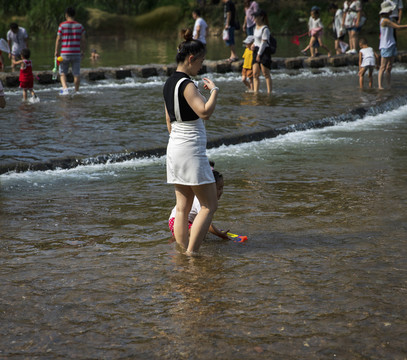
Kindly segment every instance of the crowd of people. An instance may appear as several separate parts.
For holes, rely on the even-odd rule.
[[[397,40],[396,31],[406,28],[401,23],[403,11],[403,0],[382,0],[380,15],[380,57],[376,56],[359,45],[359,34],[366,21],[361,0],[345,0],[341,9],[336,2],[331,3],[329,10],[332,14],[332,28],[335,41],[335,54],[358,54],[358,44],[360,49],[359,56],[359,84],[363,87],[363,77],[365,73],[372,74],[374,66],[379,68],[379,89],[383,89],[385,78],[390,86],[392,64],[397,53],[396,44]],[[264,76],[268,94],[272,92],[270,37],[271,31],[266,13],[260,9],[259,4],[253,0],[244,0],[244,17],[242,29],[248,37],[243,41],[245,48],[243,58],[242,81],[249,92],[259,93],[260,85],[260,74]],[[55,57],[64,59],[59,63],[59,71],[62,88],[59,94],[64,95],[69,94],[66,77],[70,66],[74,79],[75,92],[79,90],[80,82],[80,66],[85,47],[85,30],[82,24],[75,21],[75,10],[70,6],[65,12],[65,21],[60,24],[58,28],[55,49]],[[19,66],[21,75],[20,86],[23,90],[23,100],[27,99],[27,92],[32,93],[32,99],[36,99],[33,87],[32,63],[29,57],[23,58],[22,51],[29,48],[27,31],[16,23],[12,23],[7,34],[7,39],[10,50],[9,55],[12,71]],[[314,57],[319,55],[320,49],[325,49],[328,56],[332,56],[330,50],[323,42],[324,26],[320,17],[320,10],[318,6],[312,6],[308,26],[309,43],[300,53]],[[230,51],[230,55],[227,61],[232,62],[239,60],[236,50],[235,37],[235,31],[240,29],[239,19],[234,1],[230,0],[223,0],[224,23],[223,38]],[[195,21],[193,31],[193,38],[201,41],[206,47],[206,39],[208,32],[208,25],[201,15],[200,10],[196,9],[192,14]],[[91,60],[95,61],[100,57],[96,50],[92,50]],[[0,70],[4,69],[4,59],[0,50]],[[374,64],[365,69],[365,63]],[[344,41],[348,35],[348,44]],[[361,39],[364,44],[367,39]],[[373,82],[369,81],[369,87]],[[370,61],[366,60],[369,55]]]
[[[397,53],[397,41],[396,30],[402,30],[407,28],[407,25],[401,25],[403,10],[403,0],[382,0],[379,14],[380,18],[380,42],[379,44],[380,56],[369,46],[365,38],[359,38],[359,34],[366,21],[366,17],[363,12],[362,4],[360,0],[350,0],[344,2],[344,7],[342,11],[335,3],[331,4],[330,10],[333,14],[333,28],[335,39],[335,50],[337,55],[345,52],[349,54],[357,54],[359,44],[359,85],[362,89],[364,85],[363,79],[366,72],[368,73],[369,81],[369,87],[373,88],[373,70],[375,67],[379,70],[378,75],[378,89],[384,89],[384,79],[387,83],[387,87],[391,85],[391,72],[394,60]],[[348,33],[349,41],[349,45],[343,41]],[[348,45],[350,49],[346,51]]]
[[[242,73],[242,80],[250,92],[258,92],[260,84],[259,81],[260,73],[264,74],[268,93],[272,93],[272,82],[270,73],[271,67],[271,54],[269,41],[271,33],[268,24],[268,20],[266,12],[260,9],[258,3],[252,0],[245,0],[245,14],[242,28],[248,36],[243,42],[246,46],[244,56],[244,63]],[[230,0],[223,0],[224,6],[224,27],[222,35],[223,39],[230,50],[230,56],[226,61],[233,62],[239,60],[236,52],[235,39],[235,31],[241,28],[239,23],[234,2]],[[208,31],[208,25],[202,17],[199,9],[195,9],[192,14],[195,21],[193,31],[193,39],[200,40],[206,47],[206,38]]]
[[[363,88],[363,77],[366,72],[369,77],[369,87],[373,86],[372,76],[374,67],[379,68],[378,83],[379,90],[384,88],[383,82],[385,77],[390,87],[392,65],[397,54],[396,41],[397,43],[396,30],[403,30],[406,26],[401,24],[403,9],[403,0],[382,0],[380,14],[380,57],[368,46],[365,38],[359,39],[359,34],[366,21],[361,0],[344,0],[343,9],[335,2],[330,3],[329,10],[332,15],[332,33],[335,40],[335,54],[358,54],[359,45],[359,85]],[[243,54],[242,81],[248,92],[259,93],[260,85],[260,73],[264,76],[268,93],[272,93],[271,64],[271,56],[270,31],[267,15],[255,0],[244,0],[244,19],[242,27],[247,36],[243,42],[245,49]],[[311,8],[308,24],[308,31],[309,41],[306,47],[300,52],[304,55],[314,57],[318,56],[320,49],[325,49],[329,57],[332,53],[323,41],[324,26],[320,17],[320,9],[317,5]],[[235,31],[240,29],[240,25],[236,11],[236,6],[232,0],[223,0],[224,12],[224,27],[222,36],[230,51],[230,56],[226,61],[233,62],[239,60],[236,50],[235,41]],[[206,45],[206,34],[208,27],[205,21],[201,16],[198,9],[193,14],[195,21],[193,37],[200,40]],[[344,41],[348,35],[348,44]]]
[[[184,32],[184,41],[178,46],[177,63],[177,70],[167,81],[164,87],[165,111],[169,136],[167,151],[167,182],[175,185],[176,203],[169,220],[169,226],[176,242],[184,249],[186,253],[192,255],[196,253],[209,230],[221,238],[227,238],[227,232],[223,232],[212,226],[212,219],[217,208],[217,202],[223,190],[223,178],[220,186],[206,156],[206,135],[204,121],[208,121],[215,108],[219,89],[211,80],[204,78],[204,88],[210,90],[209,99],[205,99],[191,78],[197,74],[203,63],[206,51],[205,34],[208,26],[196,10],[193,14],[195,21],[194,30]],[[243,56],[242,80],[249,91],[258,92],[260,70],[266,79],[267,91],[271,94],[272,84],[270,73],[271,65],[271,52],[270,33],[266,13],[260,9],[255,1],[247,0],[245,4],[245,16],[243,27],[247,35],[243,42],[246,47]],[[342,44],[346,32],[349,36],[350,54],[357,54],[357,46],[360,46],[359,61],[359,84],[363,88],[363,75],[368,73],[370,87],[372,87],[372,74],[379,58],[364,38],[358,39],[358,34],[363,23],[361,4],[359,0],[345,1],[344,10],[339,10],[336,4],[332,3],[330,9],[334,15],[333,28],[336,34],[337,53],[342,54],[345,50]],[[397,51],[396,44],[395,29],[405,29],[407,25],[400,25],[402,4],[396,4],[390,0],[386,0],[381,3],[380,18],[380,51],[381,55],[379,75],[379,88],[382,89],[383,76],[386,72],[390,86],[391,66]],[[238,59],[235,49],[234,32],[239,25],[236,16],[236,9],[232,0],[224,0],[224,25],[223,38],[231,50],[229,61],[233,62]],[[323,25],[319,17],[319,8],[313,6],[309,23],[309,32],[310,42],[303,52],[310,50],[311,56],[315,56],[315,48],[322,47],[329,51],[322,41]],[[398,18],[395,22],[391,16],[397,10]]]
[[[392,66],[397,52],[397,41],[396,30],[406,29],[407,25],[401,25],[403,10],[403,0],[382,0],[379,14],[380,18],[380,57],[368,46],[365,38],[359,39],[359,34],[366,21],[366,17],[364,13],[361,0],[345,0],[341,9],[336,2],[332,2],[328,8],[332,15],[332,29],[335,42],[335,54],[358,54],[358,44],[360,49],[359,54],[359,84],[363,89],[363,77],[366,72],[369,77],[369,87],[373,86],[372,76],[374,67],[379,68],[378,79],[378,89],[384,89],[384,79],[390,87]],[[257,2],[253,0],[244,0],[244,6],[245,12],[244,16],[243,29],[248,37],[243,41],[246,47],[243,57],[242,81],[248,89],[256,94],[259,90],[260,69],[265,78],[268,94],[272,92],[272,82],[270,74],[271,64],[271,54],[270,50],[271,45],[269,40],[270,30],[266,13],[261,10]],[[320,17],[320,10],[319,6],[312,6],[308,26],[308,31],[309,43],[301,52],[305,56],[317,57],[321,48],[326,50],[328,56],[332,56],[330,50],[323,42],[324,26]],[[238,59],[235,49],[235,30],[239,28],[239,23],[236,16],[236,7],[232,0],[224,0],[224,30],[223,35],[226,45],[230,47],[231,54],[228,61],[234,61]],[[344,41],[348,35],[348,44]],[[254,51],[252,56],[250,50]]]

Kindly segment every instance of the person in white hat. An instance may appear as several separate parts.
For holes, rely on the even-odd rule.
[[[379,14],[381,15],[380,24],[380,43],[379,47],[381,54],[381,63],[378,76],[378,81],[379,89],[384,89],[383,84],[383,79],[386,74],[387,83],[390,88],[391,80],[391,72],[394,59],[397,54],[397,50],[396,43],[394,35],[394,29],[407,29],[407,25],[400,25],[390,20],[390,14],[392,13],[396,6],[391,0],[385,0],[381,5],[381,9]]]
[[[243,43],[246,47],[242,57],[244,59],[242,69],[242,81],[247,88],[249,92],[253,92],[253,69],[252,71],[253,63],[253,48],[254,40],[255,40],[253,35],[250,35],[246,37],[246,38],[243,42]]]
[[[394,9],[390,15],[390,19],[394,22],[395,22],[399,24],[401,23],[401,21],[403,10],[403,0],[392,0],[392,2],[396,5]],[[385,2],[389,0],[384,0],[381,2]]]
[[[398,24],[401,24],[402,15],[403,11],[403,0],[390,0],[395,4],[395,8],[394,9],[389,16],[390,20]],[[397,35],[396,31],[394,31],[394,35],[396,43],[397,43]],[[387,1],[389,0],[383,0],[382,3]]]

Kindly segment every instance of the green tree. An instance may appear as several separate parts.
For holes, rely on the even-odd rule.
[[[75,19],[82,23],[85,23],[87,18],[87,13],[82,4],[84,1],[76,0],[37,0],[33,3],[32,7],[28,13],[27,20],[30,31],[38,32],[47,31],[56,31],[59,23],[65,20],[64,16],[65,10],[69,5],[75,8],[76,14]]]

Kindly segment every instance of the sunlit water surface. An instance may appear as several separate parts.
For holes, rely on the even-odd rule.
[[[208,236],[197,258],[186,258],[171,241],[166,222],[175,200],[172,187],[165,183],[165,157],[41,172],[7,173],[0,176],[0,358],[143,358],[166,359],[351,359],[404,359],[406,355],[406,295],[407,106],[391,102],[405,95],[406,69],[395,68],[392,90],[357,90],[356,69],[287,72],[273,72],[274,96],[245,94],[237,74],[210,74],[221,89],[216,113],[206,126],[210,138],[295,124],[344,114],[355,108],[389,103],[389,110],[327,128],[295,132],[272,139],[212,149],[207,153],[225,177],[225,191],[213,222],[220,227],[249,237],[244,245]],[[39,104],[21,104],[19,89],[7,92],[8,105],[0,114],[0,162],[43,161],[66,156],[87,157],[166,145],[167,139],[161,92],[165,78],[134,79],[84,83],[79,95],[59,98],[56,87],[38,87]]]

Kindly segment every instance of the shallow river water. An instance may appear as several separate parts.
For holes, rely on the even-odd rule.
[[[82,358],[221,359],[405,359],[407,328],[407,245],[407,132],[406,69],[398,65],[394,71],[392,91],[358,90],[356,68],[273,72],[273,96],[245,94],[237,74],[209,74],[220,88],[219,104],[212,119],[207,124],[209,139],[332,118],[338,124],[321,129],[305,129],[270,139],[210,149],[208,154],[225,177],[225,190],[214,220],[218,226],[249,237],[244,245],[208,236],[197,258],[184,257],[171,241],[166,221],[175,202],[173,188],[165,183],[165,157],[134,159],[126,162],[88,165],[65,170],[14,172],[0,174],[0,358]],[[0,112],[0,163],[42,162],[65,157],[89,158],[166,145],[167,137],[161,92],[165,78],[109,80],[93,83],[84,82],[79,95],[58,98],[57,87],[37,87],[40,104],[21,104],[20,90],[7,90],[7,107]],[[369,109],[364,116],[354,115],[341,122],[351,110],[360,107]]]

